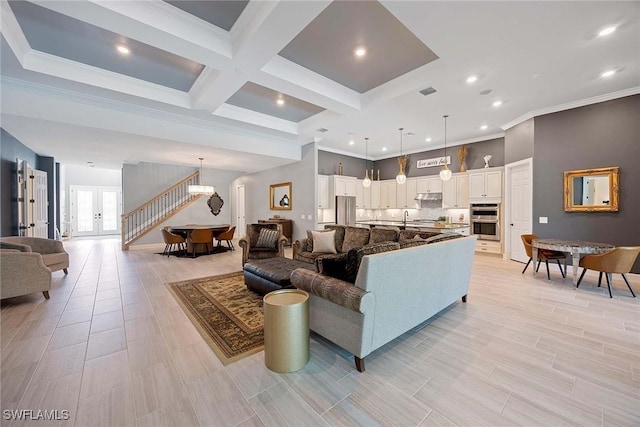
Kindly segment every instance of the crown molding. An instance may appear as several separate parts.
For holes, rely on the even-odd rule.
[[[535,117],[585,106],[633,95],[640,93],[640,86],[630,88],[592,97],[574,101],[568,103],[552,106],[537,110],[531,111],[501,126],[501,128],[505,131],[523,122]]]
[[[0,4],[0,13],[2,33],[14,54],[22,66],[24,67],[24,58],[32,49],[21,28],[7,1],[2,1]]]
[[[298,135],[297,123],[239,107],[230,104],[224,103],[213,112],[212,115],[222,117],[271,129],[295,135]]]

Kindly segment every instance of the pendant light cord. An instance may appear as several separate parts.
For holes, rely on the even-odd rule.
[[[446,163],[446,154],[447,136],[447,121],[448,115],[443,115],[445,123],[444,140],[444,149],[445,165]]]

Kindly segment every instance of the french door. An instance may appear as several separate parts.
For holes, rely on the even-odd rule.
[[[71,196],[71,213],[72,235],[79,236],[114,235],[120,234],[122,207],[121,189],[114,187],[105,187],[77,186],[70,186]]]

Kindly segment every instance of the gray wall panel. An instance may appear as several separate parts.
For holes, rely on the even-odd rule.
[[[640,156],[640,95],[627,97],[543,116],[535,117],[535,156],[533,172],[533,232],[543,237],[588,240],[620,245],[640,245],[640,197],[637,187],[640,182],[640,169],[637,162]],[[616,213],[565,213],[563,207],[563,171],[604,167],[620,166],[620,210]],[[539,216],[548,216],[549,224],[538,224]],[[640,260],[636,260],[633,271],[640,274]]]
[[[274,215],[293,220],[293,240],[306,237],[306,230],[314,228],[317,210],[315,206],[316,190],[315,178],[317,171],[317,152],[314,142],[302,147],[302,161],[252,174],[245,175],[232,182],[231,189],[234,210],[232,214],[234,219],[237,215],[234,209],[237,205],[236,196],[236,186],[245,185],[245,216],[246,224],[256,223],[260,219],[266,219]],[[291,211],[270,211],[269,195],[270,185],[290,181],[292,184]],[[244,235],[246,230],[238,231],[238,235]],[[311,220],[307,219],[307,215],[311,215]],[[301,215],[305,215],[305,219],[301,219]]]
[[[507,164],[533,157],[534,153],[534,119],[532,118],[509,129],[505,133],[505,164]]]
[[[325,175],[338,175],[339,162],[343,164],[343,175],[356,177],[361,179],[364,178],[365,164],[365,159],[345,155],[318,150],[318,174]],[[374,162],[370,160],[366,163],[369,169],[374,168]]]
[[[504,138],[497,138],[489,140],[466,144],[468,152],[465,162],[467,169],[476,169],[484,167],[484,163],[483,156],[487,154],[493,155],[489,165],[493,167],[504,165]],[[440,157],[444,156],[444,148],[433,150],[410,154],[406,172],[407,177],[412,177],[434,175],[438,175],[442,167],[417,168],[416,165],[418,160]],[[376,175],[378,168],[380,171],[380,179],[394,179],[400,169],[396,157],[375,161]],[[447,155],[451,157],[451,163],[448,167],[454,172],[459,172],[460,168],[460,162],[457,154],[459,146],[447,147]]]
[[[17,168],[16,159],[25,160],[33,167],[36,167],[37,159],[36,153],[19,141],[4,129],[0,129],[0,232],[0,236],[9,236],[18,234],[18,215],[17,192]]]

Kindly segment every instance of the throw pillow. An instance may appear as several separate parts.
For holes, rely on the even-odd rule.
[[[449,232],[447,233],[443,233],[430,237],[425,241],[430,244],[444,241],[463,237],[463,235],[456,233]]]
[[[335,230],[327,232],[320,232],[312,231],[313,242],[313,253],[337,253],[335,245]]]
[[[424,239],[418,234],[411,240],[422,241],[426,241],[426,239]]]
[[[348,226],[350,227],[346,227],[344,241],[342,247],[342,252],[347,252],[351,249],[355,248],[359,248],[369,243],[370,230],[366,228],[356,227],[352,227]]]
[[[400,249],[400,244],[396,242],[383,242],[352,249],[348,252],[345,269],[345,280],[354,283],[362,260],[364,256]]]
[[[313,237],[312,232],[311,230],[307,230],[307,251],[309,252],[313,252]]]
[[[257,248],[274,248],[275,250],[277,240],[278,240],[280,234],[278,230],[269,229],[263,228],[260,232],[256,245]]]

